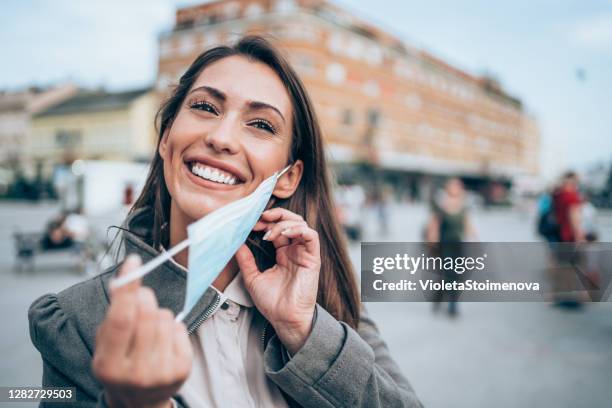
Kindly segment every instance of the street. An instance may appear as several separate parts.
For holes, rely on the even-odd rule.
[[[582,310],[568,311],[555,308],[546,303],[460,303],[458,317],[453,320],[441,311],[435,315],[429,303],[368,303],[367,309],[377,323],[394,357],[426,407],[609,407],[611,398],[610,383],[612,376],[612,302],[585,305]],[[45,293],[58,291],[86,278],[69,268],[62,259],[48,259],[32,273],[16,274],[12,271],[14,251],[11,235],[17,226],[24,231],[42,230],[43,225],[58,210],[54,204],[28,204],[2,203],[0,207],[0,277],[2,292],[0,314],[2,320],[0,386],[35,386],[40,384],[41,372],[40,356],[30,343],[27,320],[27,308],[35,298]],[[536,241],[532,212],[527,209],[473,210],[472,216],[480,241]],[[427,215],[427,209],[421,205],[393,205],[390,212],[390,233],[383,238],[378,233],[373,216],[367,217],[364,241],[419,241]],[[612,242],[612,213],[599,215],[599,224],[602,241]],[[90,221],[102,230],[112,223],[120,223],[123,214],[118,213]],[[350,248],[352,261],[359,267],[360,246],[354,243]]]

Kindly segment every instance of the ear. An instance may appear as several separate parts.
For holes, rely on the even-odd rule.
[[[278,180],[274,190],[272,194],[276,197],[281,199],[285,199],[293,195],[298,187],[303,174],[304,166],[302,160],[297,160]]]
[[[168,148],[167,143],[168,145],[169,130],[169,126],[164,132],[160,141],[158,148],[158,152],[162,159],[166,161],[166,156],[168,152]]]

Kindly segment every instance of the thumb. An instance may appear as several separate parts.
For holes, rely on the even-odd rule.
[[[246,286],[250,287],[252,282],[260,273],[258,268],[253,254],[246,244],[243,244],[235,254],[235,258],[237,262],[244,280]]]

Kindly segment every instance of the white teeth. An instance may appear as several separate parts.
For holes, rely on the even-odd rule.
[[[223,173],[216,169],[202,166],[195,164],[192,168],[192,172],[202,178],[216,182],[231,185],[236,184],[236,177]]]
[[[218,182],[219,180],[220,175],[218,171],[216,169],[212,171],[211,178],[213,181]]]

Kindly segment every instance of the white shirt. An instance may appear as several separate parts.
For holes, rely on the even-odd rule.
[[[190,407],[225,407],[229,408],[288,407],[278,387],[266,377],[264,370],[262,335],[264,322],[253,321],[255,309],[251,298],[245,287],[241,274],[239,272],[223,292],[219,292],[221,299],[215,312],[189,337],[195,354],[190,375],[178,392]]]

